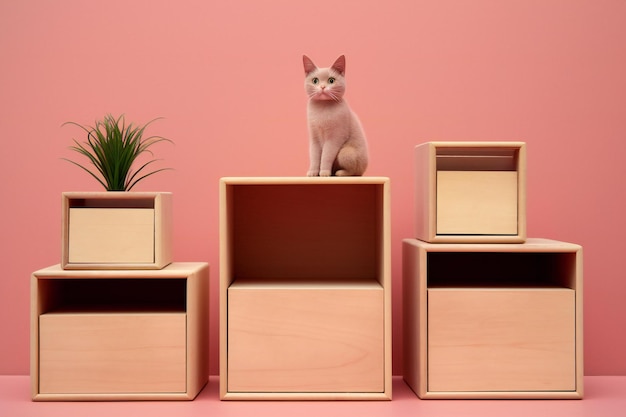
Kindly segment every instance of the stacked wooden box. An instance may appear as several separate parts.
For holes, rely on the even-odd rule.
[[[380,177],[306,178],[275,177],[271,178],[222,178],[220,188],[220,395],[223,400],[334,400],[338,399],[391,400],[391,301],[389,179]]]
[[[404,378],[411,388],[422,398],[583,398],[582,308],[582,249],[579,245],[543,239],[526,239],[526,150],[523,142],[431,142],[416,146],[416,239],[403,240],[403,298]]]
[[[52,400],[192,400],[207,382],[208,374],[207,350],[208,300],[208,263],[173,263],[171,242],[172,232],[172,198],[170,193],[103,192],[99,193],[63,193],[63,232],[61,264],[33,272],[31,280],[31,364],[32,398],[39,401]]]

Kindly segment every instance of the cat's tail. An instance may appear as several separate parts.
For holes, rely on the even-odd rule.
[[[335,165],[333,168],[334,175],[339,176],[362,176],[366,171],[368,163],[367,152],[351,146],[344,146],[339,152],[337,156]]]

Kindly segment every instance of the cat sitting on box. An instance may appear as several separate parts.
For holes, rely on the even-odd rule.
[[[346,85],[345,76],[345,56],[340,56],[330,68],[319,68],[304,54],[303,59],[305,75],[305,90],[309,98],[308,105],[309,148],[310,166],[306,176],[312,177],[317,176],[323,177],[332,176],[360,176],[364,174],[368,164],[368,152],[367,143],[361,123],[344,98]]]

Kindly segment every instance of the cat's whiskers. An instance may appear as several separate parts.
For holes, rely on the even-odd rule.
[[[319,94],[318,91],[314,90],[310,92],[307,92],[308,98],[310,99],[314,98]]]
[[[336,102],[339,102],[340,100],[340,96],[333,91],[331,90],[326,94],[328,94],[330,98]]]

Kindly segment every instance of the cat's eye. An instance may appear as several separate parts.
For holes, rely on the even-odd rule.
[[[317,84],[319,83],[319,79],[316,77],[312,79],[313,84]]]
[[[328,81],[329,84],[333,84],[335,82],[335,78],[334,77],[330,77],[328,80]]]

